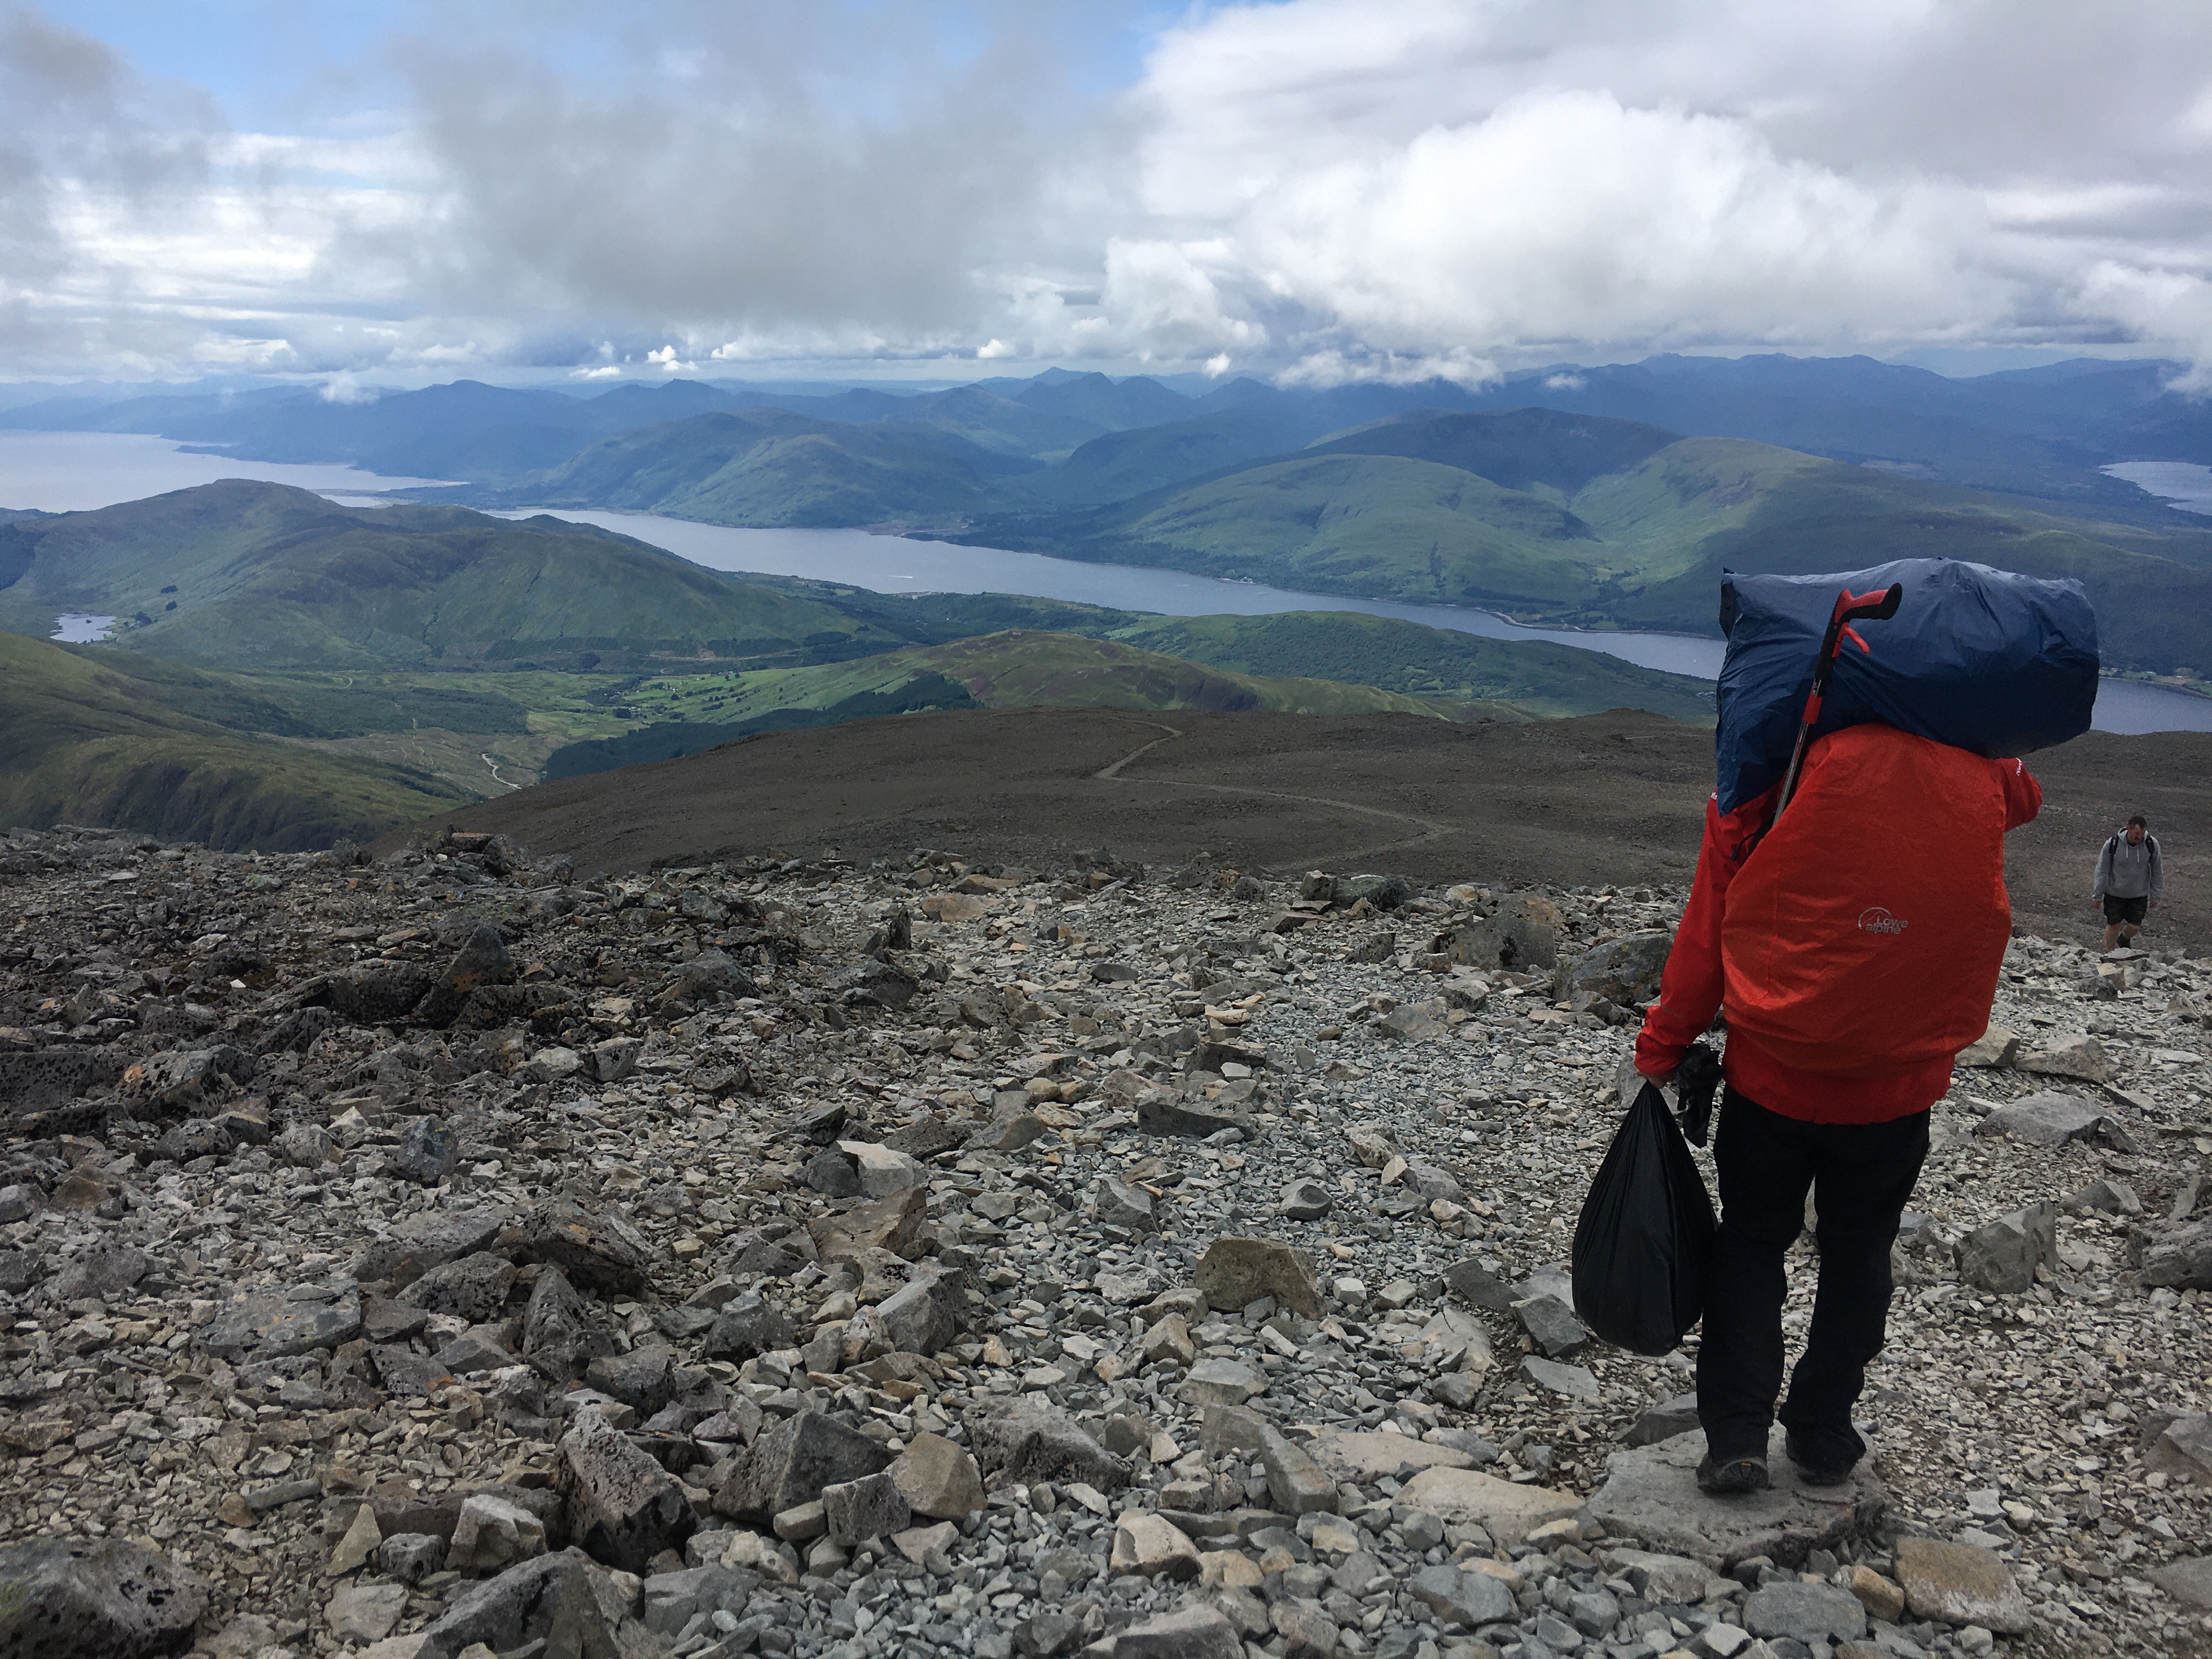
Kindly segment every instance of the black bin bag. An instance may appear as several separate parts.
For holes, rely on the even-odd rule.
[[[1700,1315],[1705,1279],[1717,1226],[1712,1203],[1679,1127],[1657,1087],[1646,1080],[1623,1120],[1593,1181],[1577,1223],[1572,1252],[1572,1284],[1577,1316],[1595,1334],[1609,1344],[1638,1353],[1658,1357],[1674,1350]]]

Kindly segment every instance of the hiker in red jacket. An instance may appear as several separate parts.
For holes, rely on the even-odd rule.
[[[1930,1108],[1948,1089],[1955,1053],[1984,1031],[2009,933],[2001,838],[2038,813],[2042,792],[2018,760],[1989,760],[1875,723],[1824,736],[1808,748],[1800,790],[1773,828],[1774,788],[1723,817],[1711,801],[1692,890],[1634,1054],[1638,1073],[1665,1084],[1718,1012],[1726,1012],[1725,1088],[1713,1151],[1723,1213],[1708,1277],[1697,1376],[1698,1414],[1709,1443],[1698,1482],[1708,1492],[1745,1493],[1766,1487],[1769,1437],[1784,1377],[1784,1254],[1802,1230],[1808,1188],[1816,1200],[1820,1274],[1811,1328],[1779,1412],[1790,1457],[1808,1485],[1842,1483],[1866,1450],[1850,1414],[1886,1334],[1891,1245],[1929,1147]]]

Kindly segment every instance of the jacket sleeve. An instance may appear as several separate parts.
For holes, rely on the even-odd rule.
[[[2039,781],[2025,770],[2024,763],[2015,758],[2001,763],[2006,808],[2005,830],[2008,832],[2032,821],[2039,815],[2042,800],[2042,793]]]
[[[2101,848],[2098,859],[2091,897],[2093,902],[2102,899],[2106,894],[2111,881],[2113,848],[2112,840],[2109,836]]]
[[[1633,1053],[1638,1072],[1660,1076],[1674,1071],[1687,1048],[1707,1030],[1722,1004],[1724,981],[1721,950],[1721,926],[1726,891],[1736,866],[1723,847],[1724,821],[1715,800],[1709,800],[1704,836],[1692,889],[1663,972],[1660,999],[1648,1008]]]
[[[2154,838],[2145,837],[2152,842],[2148,864],[2146,896],[2154,900],[2162,900],[2164,894],[2162,854]]]

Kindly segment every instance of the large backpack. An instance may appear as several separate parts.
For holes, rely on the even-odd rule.
[[[1879,723],[1835,731],[1810,745],[1794,799],[1732,878],[1721,930],[1727,1022],[1780,1061],[1797,1069],[1844,1078],[1888,1075],[1950,1060],[1984,1033],[2011,928],[2002,851],[2007,811],[2002,778],[1988,759]]]

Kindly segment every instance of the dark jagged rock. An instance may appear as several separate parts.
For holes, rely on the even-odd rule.
[[[13,1659],[152,1659],[188,1648],[208,1597],[205,1582],[148,1549],[118,1540],[40,1540],[0,1547],[0,1651]]]

